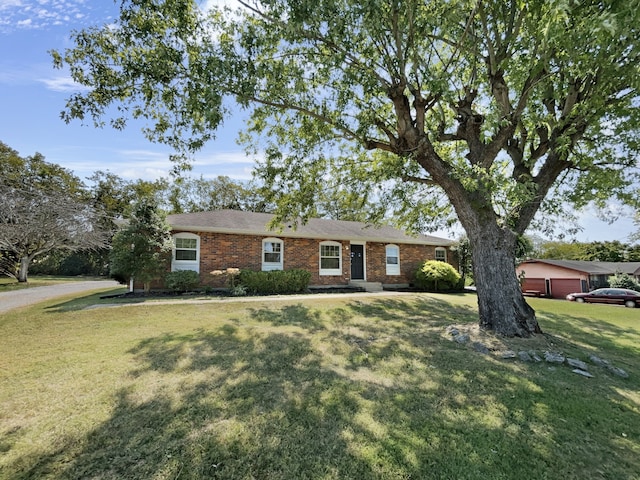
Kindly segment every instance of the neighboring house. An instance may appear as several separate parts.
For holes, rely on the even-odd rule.
[[[617,273],[626,273],[640,280],[640,262],[610,262],[535,259],[522,262],[517,268],[517,273],[521,279],[524,275],[522,286],[523,292],[540,292],[540,294],[556,298],[564,298],[568,293],[587,292],[607,285],[609,277]]]
[[[287,225],[281,230],[269,230],[267,226],[273,217],[269,214],[228,210],[168,215],[167,220],[172,229],[174,244],[171,270],[193,270],[199,273],[202,284],[218,287],[224,285],[224,277],[210,275],[212,271],[234,268],[257,270],[276,270],[305,269],[312,273],[310,284],[314,286],[334,286],[360,283],[366,287],[378,288],[382,285],[407,285],[413,281],[413,275],[419,264],[426,259],[442,260],[454,264],[451,247],[455,242],[447,239],[424,235],[412,236],[389,226],[377,227],[357,222],[320,219],[311,219],[305,224]]]

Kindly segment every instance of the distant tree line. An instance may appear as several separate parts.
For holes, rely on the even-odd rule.
[[[624,243],[617,240],[612,241],[576,242],[548,241],[543,241],[533,248],[530,254],[531,257],[543,259],[574,260],[589,261],[616,262],[640,262],[640,244],[636,244]]]

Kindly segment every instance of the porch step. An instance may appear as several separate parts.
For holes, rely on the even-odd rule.
[[[352,280],[348,283],[351,285],[363,288],[366,292],[379,292],[383,291],[382,282],[369,282],[358,280]]]

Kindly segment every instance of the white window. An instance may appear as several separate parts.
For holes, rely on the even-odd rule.
[[[320,242],[320,275],[342,275],[342,245],[337,242],[328,242]]]
[[[275,238],[268,238],[263,240],[262,245],[262,271],[279,270],[283,270],[283,244],[282,240]]]
[[[447,253],[445,248],[441,247],[437,247],[435,250],[435,260],[440,261],[446,262],[447,260]]]
[[[178,233],[173,236],[172,266],[171,267],[172,271],[181,270],[191,270],[199,272],[199,254],[200,240],[199,236],[191,233]]]
[[[400,260],[399,247],[396,245],[387,245],[385,251],[386,249],[386,275],[400,275]]]

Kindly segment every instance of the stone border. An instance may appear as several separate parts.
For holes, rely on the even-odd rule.
[[[561,352],[549,351],[539,352],[535,350],[521,350],[517,352],[509,349],[500,349],[501,345],[488,345],[484,342],[477,340],[472,340],[471,336],[467,333],[463,333],[458,326],[451,325],[446,327],[445,332],[449,339],[463,345],[468,345],[475,351],[484,355],[490,355],[495,358],[502,360],[508,360],[515,359],[525,363],[539,363],[544,362],[554,365],[565,365],[572,369],[572,372],[587,378],[593,378],[594,374],[589,371],[590,367],[594,365],[605,369],[615,376],[623,378],[629,378],[629,374],[623,369],[614,365],[610,361],[601,358],[594,354],[585,354],[591,364],[576,358],[572,358],[568,357]]]

